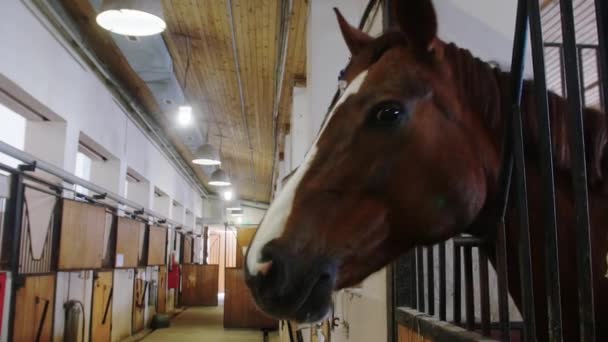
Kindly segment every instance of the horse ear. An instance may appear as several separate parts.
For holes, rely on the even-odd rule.
[[[350,25],[342,15],[338,9],[334,8],[337,17],[338,23],[344,39],[352,55],[356,55],[364,48],[373,41],[373,38],[364,32]]]
[[[412,43],[416,46],[426,51],[432,50],[437,34],[437,19],[435,9],[431,0],[392,0],[391,16],[402,32],[404,32]]]

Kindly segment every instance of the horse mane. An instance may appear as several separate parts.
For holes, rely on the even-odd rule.
[[[511,75],[475,57],[467,50],[450,43],[444,45],[445,60],[450,64],[458,95],[464,106],[472,112],[481,114],[483,123],[492,133],[496,137],[503,137],[506,120],[511,120]],[[584,119],[586,154],[588,182],[591,190],[601,188],[604,193],[608,193],[608,186],[604,176],[608,171],[607,149],[608,135],[606,124],[606,114],[598,110],[586,107],[583,112]],[[569,143],[569,134],[570,116],[567,100],[553,92],[548,91],[548,101],[551,123],[554,164],[557,171],[567,172],[571,170],[573,161]],[[534,82],[527,79],[524,83],[521,106],[527,159],[538,160],[540,142],[538,118]]]

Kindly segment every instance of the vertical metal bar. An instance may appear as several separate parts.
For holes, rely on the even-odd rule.
[[[559,250],[557,240],[557,231],[555,201],[554,176],[551,129],[545,71],[545,66],[543,46],[543,37],[541,23],[540,9],[538,0],[528,0],[529,21],[531,30],[531,39],[535,86],[535,93],[539,124],[540,150],[541,187],[544,197],[542,201],[544,206],[543,214],[544,218],[545,246],[545,262],[546,284],[548,295],[549,337],[551,341],[561,342],[563,338],[562,330],[561,293],[559,267]]]
[[[441,242],[439,245],[439,317],[441,321],[446,321],[447,317],[446,302],[446,249],[445,242]]]
[[[427,251],[427,287],[428,295],[427,293],[428,303],[428,311],[427,311],[429,315],[435,315],[435,302],[434,289],[435,285],[434,276],[434,253],[433,246],[426,247]]]
[[[408,268],[410,272],[408,273],[409,277],[408,276],[409,284],[408,288],[410,291],[410,296],[409,298],[414,309],[419,310],[419,305],[417,301],[418,296],[417,295],[417,275],[416,248],[407,253],[407,258]]]
[[[579,86],[579,93],[581,104],[583,108],[586,106],[587,101],[586,97],[585,84],[584,65],[583,60],[584,62],[583,55],[583,47],[577,47],[577,55],[578,61],[577,59],[578,64],[577,66],[578,70]]]
[[[583,111],[583,101],[579,92],[582,88],[579,70],[580,64],[580,49],[577,54],[573,5],[571,1],[560,0],[562,29],[565,57],[565,64],[568,94],[568,101],[570,117],[570,131],[569,138],[571,153],[573,160],[572,175],[575,198],[577,249],[577,264],[579,309],[580,341],[595,341],[595,332],[592,263],[588,194],[586,168]]]
[[[567,95],[566,78],[564,68],[565,70],[565,63],[563,50],[563,46],[559,44],[559,47],[557,47],[559,55],[560,69],[560,78],[561,92],[562,96],[566,97]]]
[[[479,273],[480,295],[480,302],[481,322],[482,334],[485,336],[490,336],[491,332],[490,321],[490,302],[489,281],[488,262],[488,258],[486,254],[482,248],[478,248],[479,256]]]
[[[506,247],[506,230],[504,221],[502,221],[498,224],[497,231],[497,247],[496,251],[497,269],[498,295],[499,314],[501,335],[501,341],[510,341],[510,320],[508,304],[508,279]]]
[[[598,79],[600,86],[601,97],[604,102],[604,107],[602,107],[605,112],[608,108],[606,106],[608,103],[608,32],[608,2],[605,0],[595,0],[596,19],[598,35],[598,49],[600,68],[599,67]]]
[[[9,264],[13,279],[12,278],[11,294],[9,310],[8,338],[9,342],[13,340],[15,312],[16,306],[16,297],[17,291],[21,285],[21,279],[18,272],[19,268],[20,244],[22,229],[23,208],[24,200],[24,189],[23,176],[20,174],[13,174],[11,178],[11,197],[7,207],[7,219],[10,223],[5,228],[12,230],[11,243],[11,247]]]
[[[473,270],[472,249],[471,245],[463,247],[464,265],[465,293],[466,324],[466,328],[469,330],[474,330],[475,326],[474,303]]]
[[[599,95],[600,107],[602,111],[606,112],[606,98],[604,98],[604,94],[603,90],[604,88],[602,80],[601,82],[602,72],[602,63],[600,53],[600,49],[596,47],[592,50],[594,50],[596,59],[596,66],[598,81],[598,91]]]
[[[417,273],[417,284],[418,302],[418,306],[417,310],[421,312],[425,312],[425,300],[424,277],[424,272],[423,251],[423,247],[416,247]]]
[[[519,244],[519,256],[520,284],[522,296],[522,314],[524,321],[524,340],[528,342],[536,342],[536,329],[533,286],[530,236],[528,210],[526,177],[525,156],[521,104],[523,85],[523,80],[528,30],[528,14],[525,0],[519,0],[518,5],[512,59],[511,72],[513,79],[513,85],[511,97],[511,102],[513,114],[513,139],[512,143],[514,164],[515,200],[518,216],[518,221],[520,229]]]
[[[453,271],[454,279],[454,303],[453,307],[454,313],[453,312],[454,322],[457,326],[461,324],[461,262],[461,258],[460,247],[455,242],[453,245],[453,253],[454,255],[453,259],[453,263],[454,273]]]

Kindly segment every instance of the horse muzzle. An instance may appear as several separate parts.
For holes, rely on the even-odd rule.
[[[287,248],[280,246],[271,240],[262,250],[262,261],[266,265],[256,274],[252,276],[245,265],[245,279],[257,304],[264,312],[278,319],[292,320],[304,323],[317,322],[326,316],[331,306],[331,299],[337,276],[337,263],[330,258],[324,257],[311,258],[305,255],[296,255]]]

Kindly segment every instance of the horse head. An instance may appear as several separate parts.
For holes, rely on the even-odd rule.
[[[414,246],[430,244],[449,238],[465,230],[477,216],[485,203],[489,186],[488,174],[495,174],[498,154],[470,114],[461,100],[443,51],[444,43],[437,38],[437,19],[431,0],[395,1],[392,14],[398,25],[375,39],[348,24],[336,9],[339,26],[352,57],[343,75],[346,86],[341,96],[327,116],[316,139],[302,163],[270,205],[248,250],[245,267],[246,281],[259,307],[277,318],[309,322],[322,319],[329,311],[333,291],[356,284]]]

